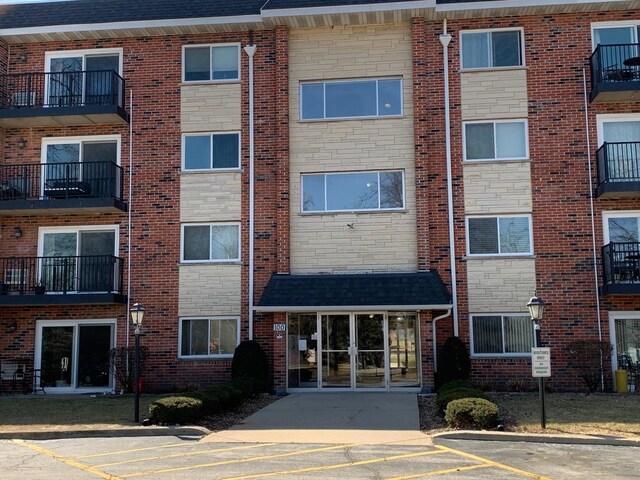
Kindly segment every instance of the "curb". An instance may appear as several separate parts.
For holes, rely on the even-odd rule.
[[[538,443],[573,444],[580,445],[622,446],[640,447],[640,440],[611,437],[577,436],[546,434],[537,434],[498,432],[462,431],[439,433],[431,436],[433,443],[438,444],[440,440],[465,440],[521,442]]]
[[[194,436],[203,437],[212,432],[203,427],[193,426],[184,427],[180,426],[172,427],[155,427],[127,427],[114,429],[72,430],[18,431],[12,432],[0,431],[0,440],[12,440],[16,439],[27,440],[45,440],[75,438],[116,437],[137,437],[160,436]]]

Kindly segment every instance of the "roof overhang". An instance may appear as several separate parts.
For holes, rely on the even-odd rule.
[[[316,311],[329,312],[356,312],[360,311],[364,312],[387,311],[410,311],[433,310],[447,310],[452,308],[452,304],[435,305],[432,304],[428,305],[356,305],[334,306],[294,306],[266,307],[254,306],[254,311],[268,313],[283,312],[296,313]]]

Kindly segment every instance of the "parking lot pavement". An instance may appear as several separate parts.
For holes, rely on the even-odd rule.
[[[522,470],[514,464],[506,464],[447,446],[368,445],[356,444],[221,443],[201,442],[195,440],[170,437],[156,437],[134,438],[95,438],[37,441],[0,441],[0,449],[4,458],[10,457],[15,460],[3,468],[9,479],[82,479],[99,478],[115,480],[132,478],[153,479],[190,479],[197,478],[237,480],[288,476],[293,479],[405,479],[439,477],[449,479],[481,479],[546,478],[533,471]]]

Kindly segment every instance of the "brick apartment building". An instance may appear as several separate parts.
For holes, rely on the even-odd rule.
[[[433,350],[452,334],[458,334],[471,351],[473,380],[500,388],[531,383],[530,351],[534,335],[526,304],[535,291],[548,304],[542,323],[542,342],[552,350],[554,388],[583,388],[568,364],[566,348],[572,340],[606,340],[614,345],[613,370],[622,356],[640,361],[640,12],[635,1],[267,0],[77,0],[0,6],[0,364],[20,363],[41,372],[38,380],[48,393],[111,391],[117,387],[107,368],[109,349],[133,342],[128,310],[135,301],[146,306],[142,341],[151,351],[143,381],[154,390],[228,379],[233,350],[242,339],[254,338],[268,351],[276,391],[431,389],[437,365]]]

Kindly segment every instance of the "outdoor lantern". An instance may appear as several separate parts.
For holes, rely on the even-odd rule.
[[[538,322],[542,319],[545,303],[541,298],[537,297],[534,292],[534,296],[530,300],[527,306],[529,310],[531,318],[534,322]]]
[[[130,310],[131,314],[132,323],[137,330],[142,324],[144,314],[145,310],[142,304],[139,303],[135,303]]]

